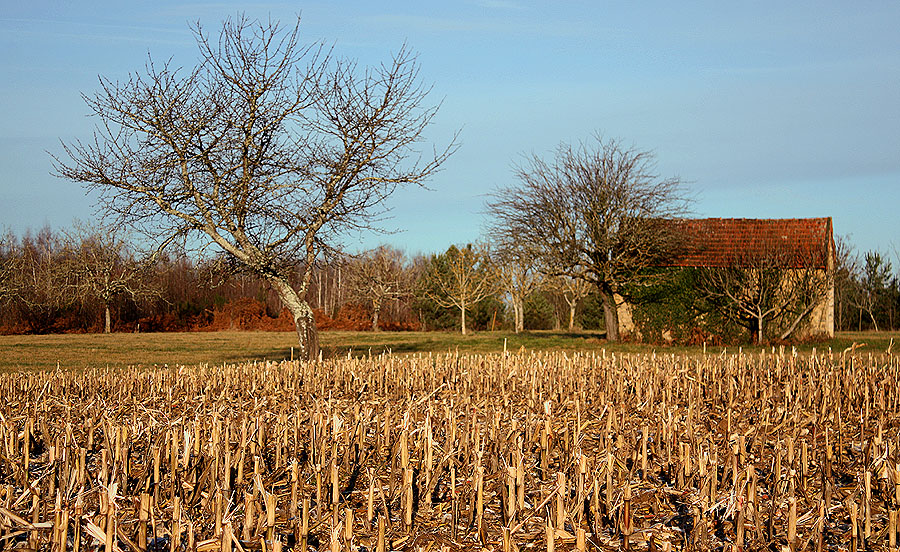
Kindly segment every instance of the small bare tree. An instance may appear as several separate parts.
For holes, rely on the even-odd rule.
[[[17,246],[17,241],[10,231],[0,237],[0,304],[10,301],[14,297],[18,295],[19,290],[19,286],[21,282],[19,276],[22,270],[21,258]]]
[[[761,252],[737,254],[723,267],[698,268],[700,293],[710,304],[726,318],[747,329],[755,343],[762,344],[766,341],[770,328],[781,332],[778,336],[781,340],[789,338],[800,324],[824,300],[831,276],[816,260],[815,255],[795,252],[784,253],[773,246]]]
[[[530,249],[521,247],[516,240],[509,239],[499,242],[494,257],[496,269],[497,286],[508,298],[513,310],[515,334],[524,330],[524,306],[526,298],[532,293],[539,289],[542,281],[537,260]]]
[[[66,267],[69,254],[62,239],[46,226],[35,234],[27,233],[22,239],[18,247],[18,259],[13,262],[13,272],[10,284],[12,291],[11,299],[17,306],[22,317],[34,333],[46,333],[57,322],[60,315],[75,303],[73,290],[74,277]]]
[[[129,243],[123,239],[115,228],[102,226],[95,228],[80,225],[68,239],[67,247],[69,251],[66,267],[73,277],[72,285],[76,296],[83,304],[98,300],[102,307],[104,315],[104,333],[110,333],[112,325],[111,306],[116,299],[126,296],[134,300],[156,298],[160,293],[153,285],[148,264],[137,258]]]
[[[850,297],[851,304],[867,314],[872,322],[875,331],[879,331],[876,312],[881,301],[889,287],[892,275],[892,269],[891,262],[878,251],[867,251],[864,256],[861,265],[858,269],[858,274],[854,274],[854,283]]]
[[[451,246],[444,254],[433,256],[423,277],[425,294],[440,307],[460,309],[460,328],[463,335],[467,334],[466,316],[467,310],[496,291],[496,274],[488,253],[483,246],[470,244],[463,247]]]
[[[608,340],[619,340],[618,304],[627,293],[627,286],[645,277],[644,269],[662,262],[678,243],[677,235],[664,220],[680,216],[686,212],[686,204],[678,178],[659,179],[654,171],[652,153],[622,146],[618,141],[598,138],[595,144],[576,147],[561,144],[550,162],[534,155],[517,172],[519,185],[497,190],[488,206],[492,232],[513,236],[538,257],[550,276],[563,275],[582,279],[596,286],[603,303]]]
[[[856,281],[859,270],[859,258],[852,246],[848,237],[839,235],[834,237],[835,247],[835,265],[834,276],[836,329],[845,329],[844,314],[849,308],[854,306],[854,296],[857,290]]]
[[[439,168],[453,147],[422,156],[416,148],[437,110],[426,102],[428,90],[420,84],[416,60],[405,47],[387,64],[360,70],[354,62],[337,60],[318,45],[304,46],[299,42],[299,22],[285,32],[275,23],[254,22],[242,17],[224,22],[217,38],[211,38],[198,24],[194,30],[201,61],[187,72],[149,61],[143,74],[134,74],[125,83],[101,79],[101,91],[84,99],[99,122],[92,140],[65,145],[66,160],[56,159],[58,174],[97,190],[103,211],[114,220],[150,232],[161,248],[175,241],[216,246],[268,283],[292,313],[299,339],[301,358],[315,358],[318,348],[315,320],[306,298],[316,258],[347,230],[368,228],[378,219],[384,200],[400,185],[420,183]]]
[[[544,288],[561,296],[563,300],[568,308],[567,327],[569,331],[573,331],[575,324],[575,317],[578,306],[584,298],[588,296],[592,288],[591,284],[582,279],[564,275],[559,275],[545,280],[543,284]]]
[[[381,246],[350,260],[347,267],[347,283],[352,297],[370,305],[373,313],[372,326],[372,331],[379,331],[379,317],[383,307],[391,301],[409,296],[412,291],[412,274],[404,267],[404,257],[403,252],[388,246]]]

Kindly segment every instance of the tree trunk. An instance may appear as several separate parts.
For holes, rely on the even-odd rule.
[[[514,324],[514,329],[517,334],[524,330],[524,302],[521,297],[513,298],[514,310],[515,323]]]
[[[291,313],[293,317],[299,341],[298,358],[313,361],[318,357],[319,351],[317,329],[313,311],[306,300],[302,298],[286,280],[276,277],[269,279],[269,283]]]
[[[514,320],[514,332],[519,334],[519,309],[518,302],[514,296],[513,296],[511,301],[513,310]]]
[[[794,332],[801,322],[807,315],[811,313],[815,305],[811,303],[807,308],[802,311],[794,320],[788,329],[781,335],[779,339],[784,340],[790,337],[793,332]]]
[[[757,325],[758,323],[757,332],[757,344],[761,346],[764,342],[764,318],[761,314],[757,318]]]
[[[843,323],[843,304],[842,297],[837,300],[837,315],[838,313],[837,319],[838,331],[844,330]]]
[[[619,328],[618,311],[613,294],[602,290],[601,289],[600,294],[604,312],[604,316],[606,328],[606,338],[608,341],[615,342],[619,341]]]
[[[105,304],[105,333],[111,333],[111,314],[109,304]]]
[[[372,332],[378,332],[379,328],[378,324],[380,311],[380,306],[375,306],[373,309],[373,313]]]
[[[876,319],[874,315],[874,308],[871,310],[867,310],[867,314],[868,313],[873,324],[874,330],[878,333],[879,329]]]
[[[462,336],[467,334],[466,325],[466,309],[465,305],[464,305],[460,307],[461,313],[461,332]]]
[[[304,300],[302,306],[305,312],[301,312],[300,315],[294,314],[294,320],[300,346],[298,354],[299,358],[305,358],[310,361],[316,360],[319,354],[318,333],[313,311]]]
[[[568,329],[570,332],[574,330],[574,323],[576,311],[576,305],[569,305],[569,314]]]

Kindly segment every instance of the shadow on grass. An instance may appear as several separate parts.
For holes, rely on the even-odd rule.
[[[415,342],[380,343],[361,342],[345,343],[339,345],[322,345],[320,349],[322,358],[326,360],[341,357],[345,357],[349,354],[354,357],[375,356],[385,353],[400,354],[410,354],[434,351],[435,352],[444,350],[440,348],[429,348],[427,343],[417,341]],[[256,356],[249,356],[229,355],[225,360],[229,363],[236,363],[258,361],[265,361],[300,360],[297,347],[275,348],[259,352]]]
[[[27,371],[43,369],[75,369],[112,367],[216,364],[261,361],[280,361],[290,359],[292,346],[296,359],[297,351],[296,333],[290,332],[219,332],[215,333],[130,334],[75,334],[36,336],[0,336],[0,371]],[[396,354],[458,353],[463,354],[498,353],[506,349],[511,352],[550,350],[577,351],[601,351],[632,353],[703,354],[704,347],[632,343],[608,343],[600,331],[529,331],[518,334],[510,332],[478,332],[465,336],[455,332],[325,332],[319,335],[323,358],[376,356],[389,351]],[[900,351],[900,332],[840,332],[834,339],[796,344],[797,351],[840,354],[846,350],[861,354],[876,354]],[[708,346],[707,354],[742,351],[746,354],[772,350],[773,346],[751,346],[746,345]],[[784,349],[790,353],[794,345],[785,344]]]
[[[468,354],[501,352],[505,348],[510,351],[531,350],[607,350],[636,353],[653,351],[680,354],[700,353],[703,348],[673,345],[630,343],[608,343],[605,338],[605,332],[597,331],[528,331],[517,334],[510,332],[473,332],[466,336],[453,332],[325,332],[320,333],[322,358],[329,359],[351,356],[356,357],[377,356],[385,353],[400,354],[417,354],[458,352]],[[891,334],[854,334],[848,332],[832,340],[797,344],[797,350],[808,352],[814,348],[823,353],[830,347],[836,354],[853,343],[868,343],[858,350],[876,352],[883,351],[888,347]],[[258,351],[254,359],[278,361],[291,359],[291,347],[278,347]],[[709,347],[708,352],[712,354],[740,349],[747,353],[757,353],[761,350],[770,350],[772,346],[737,345]],[[229,355],[228,362],[254,361],[252,354],[247,356]],[[296,347],[293,352],[295,360],[297,352]]]
[[[467,353],[491,353],[506,350],[563,349],[568,350],[606,346],[605,333],[593,331],[530,331],[517,334],[510,332],[473,332],[465,336],[455,332],[325,332],[320,335],[320,346],[323,360],[349,356],[355,357],[374,356],[386,353],[397,354],[417,354],[454,352]],[[297,359],[297,348],[278,347],[257,351],[256,360],[282,360]],[[229,355],[228,362],[253,361],[249,356]]]

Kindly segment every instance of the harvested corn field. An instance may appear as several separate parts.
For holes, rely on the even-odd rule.
[[[142,551],[337,550],[887,550],[895,547],[900,484],[898,441],[898,359],[889,354],[793,354],[781,350],[753,354],[675,355],[591,353],[439,354],[336,359],[310,363],[291,362],[124,370],[53,371],[0,374],[0,549]]]

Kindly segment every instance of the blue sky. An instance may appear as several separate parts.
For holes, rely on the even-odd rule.
[[[60,151],[59,142],[89,137],[93,123],[80,95],[98,89],[98,74],[116,80],[141,69],[148,55],[190,67],[197,54],[187,23],[200,20],[209,31],[236,13],[291,22],[300,13],[303,37],[333,44],[336,53],[370,65],[386,60],[405,42],[418,55],[423,81],[433,84],[432,99],[443,104],[428,137],[441,146],[459,129],[461,148],[427,184],[429,189],[401,189],[391,198],[392,218],[385,226],[400,233],[351,237],[346,245],[353,250],[387,242],[413,253],[436,251],[479,238],[486,192],[515,183],[511,167],[526,154],[548,155],[558,144],[585,141],[597,133],[656,153],[658,174],[683,178],[693,198],[695,216],[746,217],[834,217],[834,227],[860,250],[877,249],[892,255],[900,243],[900,2],[528,2],[520,0],[284,3],[272,2],[16,2],[1,0],[0,17],[0,225],[18,232],[48,224],[57,229],[93,216],[93,202],[78,185],[52,177],[49,153]]]

